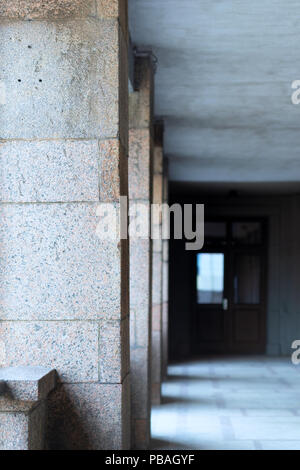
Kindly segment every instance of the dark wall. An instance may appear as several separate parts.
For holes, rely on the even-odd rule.
[[[185,359],[190,357],[192,353],[192,345],[191,341],[192,329],[192,318],[193,296],[195,292],[195,288],[194,283],[196,282],[194,270],[195,266],[195,251],[187,251],[185,247],[187,240],[174,240],[172,237],[172,223],[171,226],[171,236],[169,252],[169,357],[170,361],[175,361]],[[169,201],[170,205],[177,203],[182,205],[185,203],[193,203],[197,200],[194,195],[187,195],[177,191],[177,189],[170,184],[170,196]]]
[[[262,217],[266,219],[269,227],[268,252],[268,264],[267,335],[267,355],[285,355],[290,354],[292,341],[300,336],[300,291],[299,287],[300,271],[300,250],[299,246],[300,232],[300,196],[294,195],[241,195],[237,194],[217,195],[204,195],[198,192],[193,194],[175,190],[171,185],[169,204],[178,203],[200,203],[205,204],[205,215],[214,217],[225,216],[233,216]],[[195,281],[194,268],[195,251],[185,251],[185,241],[170,239],[169,286],[169,357],[171,361],[188,358],[191,354],[191,327],[193,300],[193,290]]]
[[[170,240],[170,260],[169,265],[170,273],[169,296],[169,357],[171,361],[182,359],[189,357],[191,353],[191,322],[192,300],[192,286],[194,281],[193,268],[193,252],[185,251],[185,242],[182,240]]]

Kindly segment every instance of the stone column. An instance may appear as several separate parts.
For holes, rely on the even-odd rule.
[[[160,217],[155,222],[153,229],[154,235],[152,261],[153,265],[152,284],[152,356],[151,360],[152,392],[152,404],[157,405],[161,402],[162,361],[162,300],[163,248],[163,243],[161,238],[162,218],[160,213]],[[154,165],[153,180],[153,203],[157,205],[161,206],[163,202],[163,122],[155,122],[155,129]]]
[[[151,397],[150,388],[150,373],[151,319],[151,285],[152,245],[149,231],[144,238],[131,238],[130,245],[130,336],[132,412],[132,433],[133,447],[142,449],[149,447],[150,431],[150,401]],[[136,91],[130,95],[129,168],[129,186],[130,210],[134,210],[135,204],[140,204],[148,210],[147,221],[150,229],[150,211],[152,176],[153,128],[153,67],[151,55],[136,56],[135,72],[136,78]]]
[[[121,194],[127,196],[128,86],[127,59],[127,0],[43,0],[39,1],[2,0],[0,7],[1,98],[0,103],[0,222],[0,367],[38,365],[57,369],[61,385],[51,394],[49,416],[49,447],[57,449],[120,449],[129,447],[129,372],[128,244],[118,239],[102,240],[96,232],[101,222],[97,214],[100,203],[107,203],[118,209]]]
[[[163,251],[162,282],[162,348],[162,380],[165,380],[167,377],[168,355],[168,330],[169,306],[168,302],[169,296],[169,240],[163,240]],[[163,202],[168,204],[169,200],[168,170],[168,161],[165,157],[163,168]]]

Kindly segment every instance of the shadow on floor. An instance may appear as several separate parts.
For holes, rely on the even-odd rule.
[[[162,405],[153,407],[151,420],[152,436],[152,449],[198,450],[300,450],[300,404],[299,400],[300,378],[299,369],[293,367],[287,358],[246,357],[230,358],[211,358],[206,363],[201,360],[170,366],[168,378],[162,388]]]

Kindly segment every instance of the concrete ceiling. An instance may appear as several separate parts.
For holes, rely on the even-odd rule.
[[[300,179],[300,107],[291,103],[291,83],[300,78],[300,55],[299,51],[300,29],[300,5],[298,0],[129,0],[130,31],[133,43],[142,48],[151,48],[158,60],[156,79],[155,115],[165,118],[165,151],[170,160],[170,176],[173,181],[208,182],[267,182],[276,184],[283,181],[297,183]]]

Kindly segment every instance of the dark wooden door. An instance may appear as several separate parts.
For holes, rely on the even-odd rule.
[[[226,229],[218,240],[214,237],[208,240],[203,250],[195,254],[194,263],[195,281],[193,319],[192,324],[192,349],[195,354],[208,353],[263,353],[265,349],[265,333],[266,311],[265,299],[266,279],[266,260],[265,225],[263,221],[254,221],[228,220],[224,222]]]

